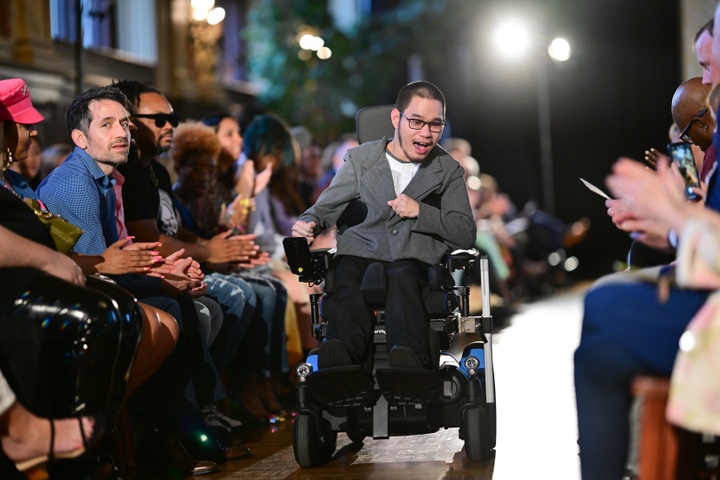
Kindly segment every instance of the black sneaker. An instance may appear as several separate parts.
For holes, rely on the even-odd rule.
[[[390,351],[388,359],[388,363],[391,368],[423,369],[428,369],[428,362],[425,362],[421,356],[415,352],[410,347],[404,346],[395,346]]]
[[[343,342],[338,339],[327,339],[320,344],[318,354],[318,368],[323,369],[338,367],[350,366],[354,364],[351,356]]]
[[[217,464],[208,460],[197,460],[190,456],[178,438],[164,434],[157,429],[152,429],[143,434],[136,448],[136,456],[139,462],[159,470],[168,475],[196,476],[219,472]]]

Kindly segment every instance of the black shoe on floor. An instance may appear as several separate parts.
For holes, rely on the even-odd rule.
[[[197,460],[190,456],[178,438],[161,433],[158,429],[152,429],[143,434],[136,448],[136,455],[139,462],[164,472],[169,475],[195,476],[219,472],[216,463],[208,460]]]
[[[428,363],[423,360],[423,358],[409,347],[405,346],[395,346],[390,351],[388,359],[388,363],[391,368],[423,369],[428,369],[429,367]]]
[[[351,356],[343,342],[338,339],[327,339],[320,344],[318,354],[318,368],[323,369],[338,367],[350,366],[354,364]]]
[[[204,423],[201,416],[196,414],[192,415],[189,414],[183,417],[182,423],[183,427],[180,433],[180,438],[187,451],[192,457],[208,459],[218,464],[231,460],[237,460],[251,457],[250,450],[238,443],[234,443],[230,435],[224,435],[224,440],[229,443],[222,442],[211,428],[207,427]]]

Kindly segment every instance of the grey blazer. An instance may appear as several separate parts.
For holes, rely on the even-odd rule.
[[[413,219],[400,219],[386,203],[396,198],[390,169],[385,153],[388,138],[365,143],[348,151],[345,157],[345,163],[326,190],[321,194],[315,204],[298,218],[304,222],[316,221],[315,234],[333,226],[352,200],[359,200],[368,208],[364,221],[337,233],[337,253],[393,262],[402,259],[415,259],[431,264],[440,262],[444,254],[458,248],[472,248],[476,239],[476,227],[469,202],[461,165],[439,146],[435,146],[403,192],[421,205],[418,217]]]

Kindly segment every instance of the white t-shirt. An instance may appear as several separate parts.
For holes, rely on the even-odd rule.
[[[401,194],[410,182],[418,170],[421,164],[412,162],[403,162],[399,160],[387,151],[386,150],[386,155],[391,171],[396,195]]]

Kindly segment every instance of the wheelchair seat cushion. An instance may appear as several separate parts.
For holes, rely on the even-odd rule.
[[[384,264],[378,263],[372,263],[367,268],[364,274],[361,285],[361,290],[363,297],[368,305],[379,305],[384,303],[385,301],[387,290],[387,281]]]

